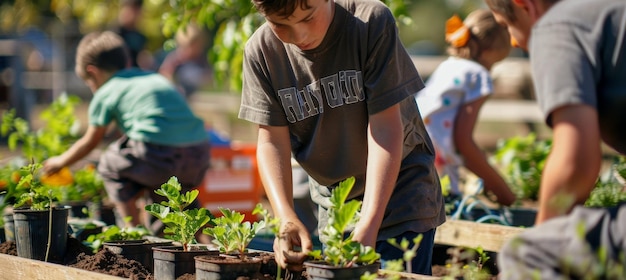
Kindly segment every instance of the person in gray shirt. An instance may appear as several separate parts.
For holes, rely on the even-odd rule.
[[[499,266],[503,279],[604,279],[615,267],[624,275],[626,240],[626,204],[611,208],[586,208],[582,206],[589,196],[599,175],[602,158],[601,142],[603,142],[620,154],[626,154],[626,35],[626,0],[486,0],[496,19],[507,26],[511,34],[523,48],[529,51],[536,96],[548,124],[553,129],[553,146],[542,175],[539,208],[536,225],[508,243],[499,254]]]
[[[347,178],[354,177],[356,182],[348,198],[363,200],[360,218],[353,231],[354,240],[377,249],[383,261],[401,259],[403,252],[387,243],[388,238],[412,240],[421,233],[423,238],[412,266],[413,272],[430,275],[435,229],[445,221],[445,212],[441,188],[434,164],[434,150],[419,113],[414,94],[423,87],[423,82],[398,36],[396,23],[389,9],[379,0],[307,0],[273,1],[253,0],[255,7],[267,20],[250,38],[244,50],[243,89],[239,117],[259,125],[257,151],[258,166],[265,190],[274,211],[282,223],[274,247],[278,264],[284,267],[301,265],[312,246],[309,232],[296,215],[293,204],[291,157],[309,174],[312,198],[319,206],[318,230],[327,224],[327,212],[331,190]],[[293,252],[295,246],[301,247],[303,251]]]

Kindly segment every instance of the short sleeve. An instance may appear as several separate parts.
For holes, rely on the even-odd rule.
[[[551,126],[550,114],[557,108],[570,104],[587,104],[595,107],[597,103],[595,84],[595,77],[592,63],[596,63],[587,58],[595,56],[585,52],[593,52],[592,47],[584,45],[578,39],[579,34],[585,31],[563,24],[551,24],[537,28],[532,31],[530,45],[531,63],[533,80],[536,94],[539,105],[546,118],[547,125]]]
[[[370,43],[368,57],[364,79],[364,87],[369,98],[368,103],[368,113],[374,114],[383,110],[399,102],[407,97],[412,96],[424,87],[424,83],[418,73],[416,67],[399,38],[395,20],[388,9],[380,9],[384,11],[379,16],[379,23],[370,23],[370,38],[375,38]]]
[[[470,103],[482,97],[493,94],[493,83],[489,72],[482,66],[474,71],[466,72],[465,86],[464,84],[466,94],[464,98],[464,104]]]
[[[269,75],[270,70],[266,68],[265,57],[260,53],[259,48],[252,47],[253,44],[257,44],[258,35],[249,40],[244,51],[243,68],[243,79],[241,104],[238,117],[251,122],[263,125],[282,126],[289,125],[280,102],[275,95],[271,94],[275,91],[271,83]]]
[[[105,100],[100,97],[106,94],[101,92],[99,96],[96,94],[90,103],[88,108],[89,124],[95,126],[105,126],[112,122],[112,113],[111,109],[106,106]]]

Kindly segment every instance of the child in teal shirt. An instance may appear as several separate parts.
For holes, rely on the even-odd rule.
[[[121,38],[113,32],[94,32],[85,36],[78,45],[76,60],[76,73],[87,85],[94,94],[89,106],[89,126],[85,134],[62,155],[48,159],[43,163],[45,173],[53,173],[80,160],[96,148],[106,134],[108,125],[114,122],[124,135],[111,144],[101,155],[97,170],[103,179],[108,196],[115,206],[119,218],[132,217],[130,221],[117,221],[124,226],[149,225],[149,216],[137,202],[145,195],[150,195],[153,200],[163,200],[153,192],[172,176],[176,176],[184,189],[192,189],[200,184],[209,165],[209,142],[203,121],[194,114],[184,98],[165,77],[158,74],[129,67],[130,63],[127,48]]]

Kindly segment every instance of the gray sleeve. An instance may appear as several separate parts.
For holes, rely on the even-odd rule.
[[[576,26],[565,24],[552,24],[536,27],[531,33],[530,50],[532,73],[536,95],[540,107],[546,118],[546,123],[551,127],[551,113],[557,108],[573,104],[585,104],[595,107],[597,102],[595,86],[596,82],[594,70],[598,62],[594,59],[595,55],[595,50],[591,43],[587,42],[582,35],[588,32]]]
[[[365,68],[364,81],[364,85],[368,99],[368,113],[375,114],[396,104],[408,97],[413,95],[424,87],[424,83],[419,75],[415,66],[399,38],[395,20],[389,11],[385,9],[385,13],[380,16],[378,23],[374,24],[370,28],[370,37],[375,38],[367,43],[372,45],[368,47],[369,53]]]
[[[243,66],[243,82],[241,103],[238,118],[262,125],[283,126],[288,124],[287,119],[277,97],[271,93],[275,92],[271,83],[266,58],[262,52],[262,48],[258,45],[269,42],[260,43],[259,41],[264,41],[261,35],[255,34],[256,36],[251,37],[246,46],[244,51]],[[278,55],[274,57],[278,60]]]

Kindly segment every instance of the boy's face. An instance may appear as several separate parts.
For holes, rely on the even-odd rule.
[[[283,42],[295,45],[302,50],[310,50],[319,46],[323,40],[334,15],[334,0],[306,0],[310,9],[303,10],[298,4],[293,14],[286,18],[275,14],[264,15],[273,33]]]
[[[518,46],[527,51],[528,51],[528,44],[530,37],[532,27],[539,17],[540,16],[537,12],[537,7],[534,1],[527,0],[512,0],[512,4],[513,12],[515,16],[515,20],[513,20],[506,15],[492,9],[492,12],[497,22],[507,27],[512,39],[513,37]]]

